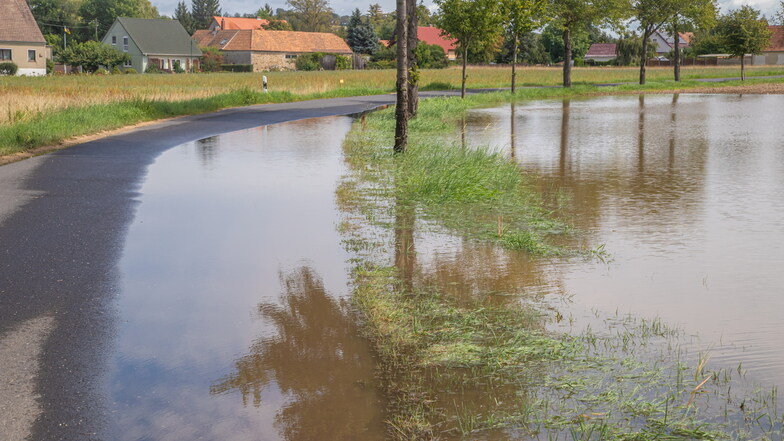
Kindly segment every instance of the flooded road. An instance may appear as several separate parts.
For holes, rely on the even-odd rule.
[[[353,317],[346,306],[347,284],[346,256],[335,228],[334,188],[343,171],[340,145],[353,120],[346,117],[332,117],[243,130],[185,144],[162,153],[149,168],[140,191],[139,205],[127,236],[119,264],[120,284],[116,308],[119,322],[115,346],[105,385],[111,408],[111,430],[102,439],[133,440],[352,440],[383,439],[383,403],[374,383],[374,366],[368,343],[360,337]]]
[[[784,333],[784,200],[784,130],[780,109],[784,108],[784,97],[777,95],[658,95],[641,97],[608,97],[584,100],[534,102],[472,111],[465,122],[463,138],[468,145],[501,146],[532,178],[556,213],[585,233],[580,244],[590,248],[603,243],[612,257],[606,264],[575,259],[543,259],[522,262],[504,253],[492,284],[502,282],[524,292],[548,294],[565,315],[594,308],[605,313],[630,313],[643,317],[656,317],[700,336],[699,350],[712,352],[712,362],[732,367],[740,365],[762,383],[784,386],[784,348],[779,340]],[[461,258],[485,275],[487,259],[459,244],[426,252],[434,269]]]

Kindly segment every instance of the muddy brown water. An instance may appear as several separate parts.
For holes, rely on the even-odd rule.
[[[117,310],[120,319],[115,353],[105,385],[112,404],[112,431],[104,439],[131,440],[369,440],[384,439],[384,403],[374,382],[374,365],[368,342],[361,338],[347,304],[347,257],[335,227],[337,220],[333,191],[343,172],[341,145],[353,119],[339,117],[295,122],[230,133],[187,144],[163,153],[152,165],[141,188],[136,217],[129,230],[120,267],[122,283]]]
[[[784,386],[784,238],[784,123],[781,114],[783,95],[657,95],[522,103],[472,111],[463,123],[462,141],[471,146],[493,146],[513,158],[530,177],[556,213],[583,232],[580,240],[570,245],[593,247],[603,243],[612,257],[608,263],[578,259],[516,259],[512,253],[488,259],[489,250],[473,250],[458,242],[450,247],[420,247],[434,275],[464,260],[471,269],[473,283],[497,274],[482,288],[508,290],[546,296],[565,314],[591,315],[590,310],[630,313],[640,317],[657,317],[698,337],[695,349],[711,353],[711,362],[730,367],[741,366],[763,384]]]

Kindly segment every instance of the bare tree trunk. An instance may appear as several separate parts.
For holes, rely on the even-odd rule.
[[[674,41],[675,41],[674,48],[674,80],[677,82],[681,81],[681,64],[680,37],[678,31],[678,21],[676,16],[673,20],[673,26],[672,26]]]
[[[646,79],[646,69],[647,57],[648,43],[651,32],[652,33],[648,27],[646,27],[643,32],[642,51],[640,58],[640,67],[639,84],[644,86]]]
[[[745,81],[745,54],[742,54],[740,58],[741,64],[741,80],[744,81]]]
[[[415,52],[415,49],[418,42],[418,20],[416,8],[417,4],[417,0],[407,0],[408,30],[407,43],[409,75],[408,83],[409,115],[410,118],[416,117],[418,110],[418,96],[419,74]]]
[[[571,87],[572,84],[571,79],[571,69],[572,47],[571,33],[568,26],[564,28],[563,36],[564,50],[563,82],[563,87]]]
[[[408,82],[407,25],[407,1],[415,1],[413,0],[397,0],[397,25],[396,29],[397,33],[397,85],[396,124],[394,150],[395,153],[404,153],[407,144],[409,110],[408,89]]]
[[[463,49],[462,72],[461,98],[465,98],[466,93],[467,63],[467,54],[468,56],[467,42],[466,45]]]
[[[513,37],[514,40],[513,45],[512,75],[511,76],[511,91],[514,95],[516,88],[516,68],[518,52],[518,38],[515,34]]]

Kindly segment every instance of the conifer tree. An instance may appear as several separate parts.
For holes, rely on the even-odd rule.
[[[192,0],[191,14],[193,18],[193,23],[194,29],[207,29],[212,21],[212,17],[221,15],[219,0]]]

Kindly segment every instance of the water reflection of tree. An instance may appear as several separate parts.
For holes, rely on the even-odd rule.
[[[261,316],[276,326],[277,336],[256,341],[245,356],[235,362],[235,371],[212,386],[210,392],[214,395],[236,390],[240,392],[244,405],[263,406],[264,391],[274,383],[287,399],[276,417],[276,423],[283,436],[290,440],[316,439],[321,440],[372,439],[368,426],[382,427],[377,396],[373,384],[362,384],[362,379],[373,378],[373,363],[366,341],[359,336],[351,313],[325,291],[322,282],[312,269],[304,267],[281,276],[283,291],[280,304],[263,303],[257,307]]]
[[[217,157],[218,151],[218,137],[210,137],[202,139],[196,141],[197,152],[202,166],[206,168],[210,168]]]

